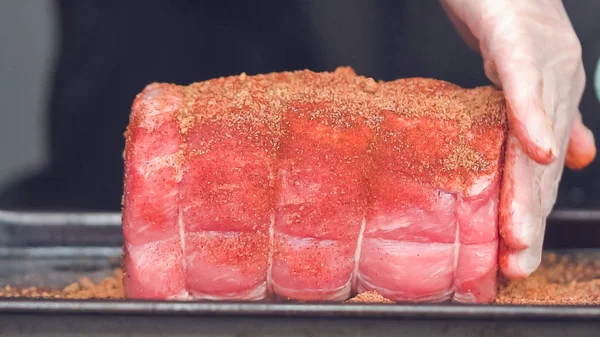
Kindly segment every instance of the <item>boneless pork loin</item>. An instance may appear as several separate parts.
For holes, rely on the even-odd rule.
[[[339,68],[330,74],[305,71],[225,77],[185,86],[151,83],[134,101],[126,136],[123,211],[125,290],[128,298],[153,299],[253,300],[278,298],[307,301],[342,301],[357,293],[373,290],[394,301],[423,302],[487,302],[495,298],[498,248],[498,205],[504,141],[506,134],[505,102],[502,93],[491,87],[464,89],[440,80],[413,78],[381,83],[355,74],[351,68]]]

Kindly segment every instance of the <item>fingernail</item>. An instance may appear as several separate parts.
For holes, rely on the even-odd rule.
[[[538,158],[545,158],[550,161],[551,161],[557,158],[559,153],[557,142],[552,125],[552,123],[547,115],[544,115],[544,117],[540,119],[536,118],[531,118],[532,120],[528,121],[527,129],[528,129],[529,138],[533,140],[537,148],[536,153]]]
[[[550,143],[551,158],[554,160],[554,159],[558,158],[559,154],[559,151],[557,142],[556,138],[552,133],[552,135],[549,141]]]
[[[522,277],[526,277],[532,274],[538,268],[541,263],[542,254],[541,253],[541,249],[530,249],[525,250],[511,253],[509,260],[509,265],[513,268],[518,270],[517,274],[521,275]]]
[[[541,147],[550,151],[549,156],[553,159],[558,157],[558,153],[559,151],[557,141],[552,123],[549,117],[546,115],[546,120],[544,134],[541,138],[542,138]]]

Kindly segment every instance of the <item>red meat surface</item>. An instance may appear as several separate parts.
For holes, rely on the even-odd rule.
[[[495,298],[498,248],[498,205],[504,142],[506,135],[505,104],[502,93],[489,86],[467,90],[443,81],[420,78],[381,82],[355,75],[352,69],[340,68],[331,74],[303,71],[251,76],[245,74],[181,86],[169,84],[151,84],[135,99],[126,136],[123,212],[125,291],[128,298],[157,299],[258,300],[277,298],[306,301],[342,301],[357,293],[375,290],[393,301],[438,302],[449,300],[471,303],[489,302]]]

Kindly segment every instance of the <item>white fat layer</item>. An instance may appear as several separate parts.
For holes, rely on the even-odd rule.
[[[277,295],[283,298],[294,298],[296,293],[305,293],[318,294],[320,293],[325,296],[320,297],[320,300],[325,301],[332,301],[336,302],[343,301],[351,297],[352,289],[352,279],[349,279],[345,284],[337,288],[333,289],[328,289],[325,292],[324,289],[293,289],[284,287],[277,285],[274,281],[273,286],[274,290]]]
[[[193,298],[187,290],[183,289],[178,293],[167,297],[167,300],[172,300],[189,301],[193,300]]]
[[[143,101],[145,107],[143,110],[145,115],[140,124],[141,127],[151,131],[161,126],[166,120],[166,118],[162,116],[167,116],[176,111],[182,105],[182,98],[178,95],[162,96],[165,98],[158,103],[156,96],[162,95],[164,94],[160,88],[155,87],[144,92]]]
[[[473,183],[465,192],[466,196],[475,196],[480,194],[484,191],[491,185],[494,180],[496,173],[493,173],[495,174],[479,177],[473,182]]]
[[[384,232],[390,232],[398,229],[411,227],[414,218],[414,216],[412,220],[410,217],[404,216],[391,217],[387,216],[379,216],[380,221],[392,218],[394,220],[388,220],[385,225],[378,226],[378,230]]]
[[[452,297],[454,289],[450,288],[440,292],[425,294],[420,294],[416,297],[414,293],[408,293],[400,291],[396,291],[374,285],[359,275],[357,293],[361,293],[374,290],[386,298],[398,302],[411,302],[434,303],[439,303],[449,301]]]
[[[136,167],[137,172],[141,175],[146,179],[151,175],[164,168],[177,168],[177,158],[180,154],[179,151],[174,153],[164,155],[151,158]],[[179,178],[179,170],[177,170],[177,178]],[[180,179],[177,180],[180,181]]]
[[[215,301],[232,300],[236,300],[257,301],[264,300],[267,296],[267,283],[263,281],[263,283],[254,288],[242,293],[236,292],[221,294],[217,295],[204,293],[193,291],[190,292],[193,299],[198,300],[211,300]]]
[[[468,303],[466,304],[473,303],[478,303],[478,301],[476,297],[473,293],[468,292],[464,293],[458,293],[458,292],[453,295],[453,301],[460,303]]]

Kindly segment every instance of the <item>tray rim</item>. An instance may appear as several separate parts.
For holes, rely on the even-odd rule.
[[[167,301],[98,300],[46,300],[24,299],[1,299],[0,304],[0,315],[13,314],[52,314],[56,315],[83,314],[135,316],[174,316],[215,317],[267,317],[352,319],[411,319],[446,320],[507,320],[520,321],[543,320],[561,320],[570,321],[585,320],[600,321],[600,306],[579,306],[559,305],[555,306],[517,305],[471,305],[449,304],[362,304],[338,303],[327,304],[287,303],[187,302]]]
[[[433,304],[367,304],[335,303],[286,303],[223,302],[140,301],[136,300],[79,300],[12,298],[0,298],[0,315],[26,314],[31,315],[98,315],[153,316],[157,317],[170,316],[217,317],[255,317],[306,318],[325,317],[333,319],[397,319],[454,320],[508,320],[516,321],[549,320],[574,321],[583,320],[600,321],[600,305],[590,306],[558,305],[495,305]],[[0,224],[31,226],[73,226],[86,227],[121,226],[121,214],[117,212],[91,213],[81,212],[31,212],[0,210]],[[600,210],[563,209],[554,211],[549,217],[548,221],[585,221],[600,222]]]

